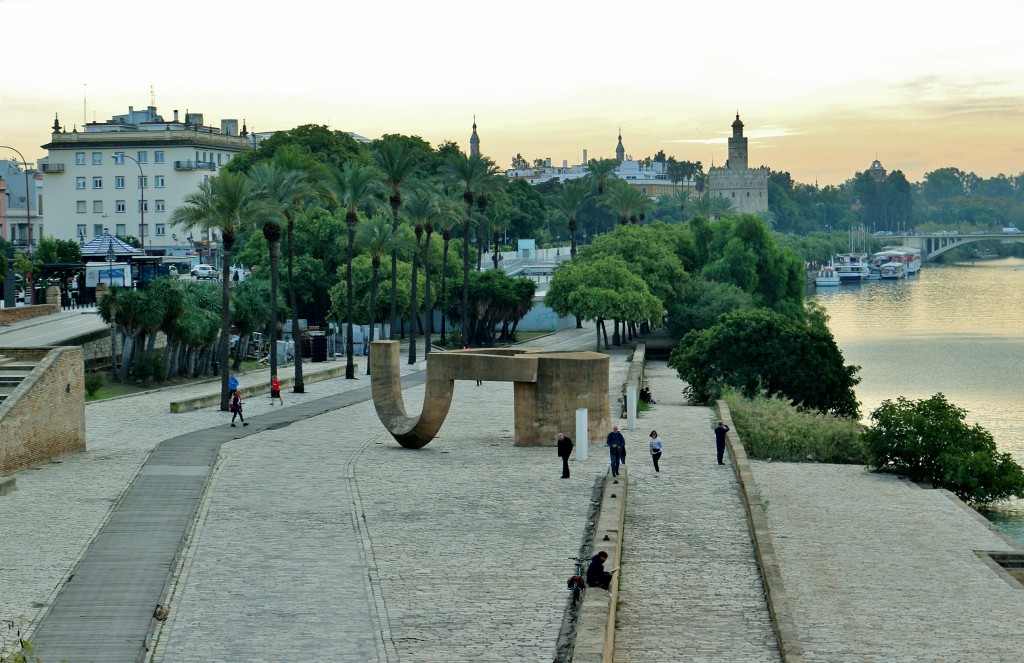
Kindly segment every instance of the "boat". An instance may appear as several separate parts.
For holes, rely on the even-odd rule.
[[[821,287],[838,286],[840,283],[840,278],[838,274],[832,266],[828,265],[821,268],[817,273],[814,280],[816,286]]]
[[[898,256],[899,261],[905,263],[908,276],[914,275],[920,270],[922,263],[922,254],[921,249],[905,246],[885,246],[881,253],[890,254]],[[874,254],[877,256],[881,254]]]
[[[843,254],[838,254],[833,258],[832,265],[839,276],[841,282],[860,282],[867,278],[870,270],[869,268],[870,262],[867,253],[845,253]]]
[[[907,277],[907,269],[905,263],[898,261],[890,261],[879,266],[879,277],[883,280],[895,280],[902,279]]]

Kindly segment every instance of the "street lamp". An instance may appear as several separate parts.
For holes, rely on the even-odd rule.
[[[130,159],[138,165],[139,173],[140,203],[139,205],[140,213],[140,239],[142,246],[143,254],[145,254],[145,223],[144,219],[145,207],[144,189],[145,187],[145,177],[140,162],[129,155],[121,153],[112,156],[116,163],[123,163],[118,160],[124,158]]]
[[[111,359],[112,365],[111,372],[112,376],[116,381],[117,375],[116,348],[116,300],[111,300],[110,316],[111,320]],[[109,288],[113,285],[112,266],[116,256],[114,252],[113,239],[108,236],[108,247],[106,255],[106,259],[108,263],[108,297],[109,295]]]
[[[33,237],[31,221],[31,193],[29,185],[30,180],[27,162],[19,150],[9,146],[0,145],[0,148],[10,149],[16,153],[21,158],[25,176],[26,196],[26,218],[28,237],[28,247],[29,255],[33,254]]]

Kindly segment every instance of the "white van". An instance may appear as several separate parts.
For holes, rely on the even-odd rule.
[[[1022,231],[1020,229],[1013,226],[1007,226],[1002,229],[1002,234],[1021,234]]]

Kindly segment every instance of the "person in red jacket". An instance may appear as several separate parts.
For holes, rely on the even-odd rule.
[[[271,391],[270,398],[272,407],[274,403],[274,398],[280,401],[281,406],[283,406],[283,400],[281,397],[281,385],[276,375],[271,375],[270,385]]]

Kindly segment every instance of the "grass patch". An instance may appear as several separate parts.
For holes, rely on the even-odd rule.
[[[86,402],[101,400],[128,395],[132,395],[148,391],[153,387],[146,387],[135,384],[125,384],[116,382],[112,382],[109,378],[105,378],[103,385],[91,394],[86,394]]]
[[[734,391],[724,394],[747,455],[753,459],[795,462],[811,462],[861,464],[867,462],[861,442],[862,424],[852,419],[803,411],[791,406],[786,399],[759,397],[755,399],[744,398]]]

